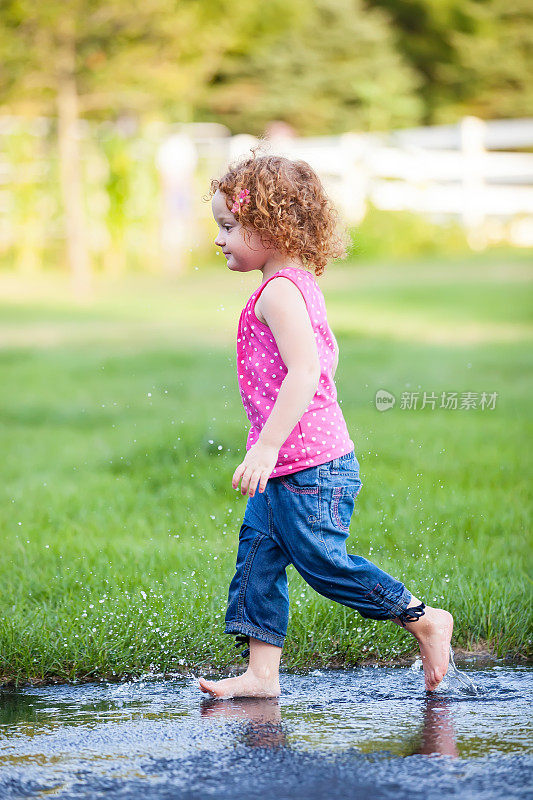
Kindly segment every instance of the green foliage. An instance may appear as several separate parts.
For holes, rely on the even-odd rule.
[[[81,98],[81,113],[98,119],[127,111],[149,114],[164,109],[171,115],[178,115],[183,119],[190,118],[194,95],[208,78],[210,69],[209,55],[219,40],[232,42],[234,34],[227,23],[221,25],[219,17],[225,17],[230,7],[226,0],[180,0],[179,5],[169,0],[154,0],[133,6],[124,0],[79,0],[66,4],[57,0],[40,3],[35,0],[4,0],[0,20],[0,56],[4,65],[0,75],[0,95],[9,108],[28,112],[55,113],[57,95],[66,78],[72,77]]]
[[[10,112],[29,114],[56,114],[56,95],[63,75],[74,74],[82,116],[101,119],[129,112],[146,119],[156,114],[172,121],[214,120],[226,123],[233,132],[262,133],[271,119],[286,119],[301,135],[322,135],[355,129],[372,130],[433,122],[453,121],[468,112],[487,117],[522,116],[531,104],[530,74],[532,70],[531,42],[533,17],[527,0],[478,2],[474,0],[346,0],[270,0],[265,3],[242,0],[237,9],[227,0],[153,0],[134,7],[123,0],[78,0],[74,3],[3,0],[0,21],[0,97]]]
[[[156,268],[159,243],[160,184],[156,161],[159,138],[148,126],[132,133],[122,133],[117,126],[92,122],[81,142],[81,160],[86,217],[89,221],[91,253],[96,270],[112,275],[127,271],[149,271]],[[63,215],[59,187],[59,167],[54,126],[46,123],[40,131],[20,118],[1,139],[8,168],[4,186],[11,199],[0,249],[0,268],[11,270],[14,266],[23,274],[35,273],[52,268],[58,271],[65,270]]]
[[[437,121],[449,117],[450,112],[460,115],[465,112],[475,114],[483,118],[524,117],[533,106],[533,90],[530,78],[533,68],[533,8],[529,0],[514,0],[510,3],[503,0],[492,0],[486,4],[469,0],[462,4],[461,13],[468,17],[470,25],[468,30],[459,29],[451,32],[450,39],[458,55],[457,62],[450,65],[448,72],[452,85],[459,88],[456,95],[451,94],[447,106],[437,108],[435,115]]]
[[[316,0],[312,3],[296,0],[287,6],[293,13],[286,18],[283,29],[268,35],[254,37],[253,44],[228,52],[202,97],[200,112],[202,118],[221,120],[234,132],[245,131],[259,135],[271,119],[284,119],[303,135],[335,134],[350,130],[378,130],[414,124],[420,119],[423,109],[416,95],[419,80],[415,72],[395,47],[394,33],[384,12],[366,8],[360,0]]]
[[[385,10],[390,16],[392,25],[396,31],[399,50],[416,71],[420,81],[420,94],[425,110],[420,122],[426,124],[434,124],[454,122],[465,114],[474,114],[483,118],[522,117],[533,104],[530,76],[533,69],[533,13],[531,3],[526,0],[484,0],[381,0],[368,0],[368,6]]]
[[[359,226],[350,230],[352,244],[349,253],[352,258],[366,260],[373,258],[431,256],[440,254],[444,256],[461,253],[465,254],[470,250],[464,230],[458,222],[434,223],[420,215],[406,211],[383,211],[369,203],[367,214]]]

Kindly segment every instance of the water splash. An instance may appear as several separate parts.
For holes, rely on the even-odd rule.
[[[461,689],[469,694],[476,696],[480,695],[480,691],[468,676],[460,672],[457,667],[454,660],[454,654],[451,644],[450,646],[450,660],[447,675],[447,677],[450,676],[450,671],[451,669],[451,674],[461,685]]]
[[[460,672],[455,663],[453,650],[450,644],[450,656],[448,669],[444,679],[440,683],[435,692],[440,693],[444,691],[455,689],[473,696],[479,696],[481,691],[466,674]],[[417,657],[409,669],[415,673],[420,671],[423,667],[421,658]]]

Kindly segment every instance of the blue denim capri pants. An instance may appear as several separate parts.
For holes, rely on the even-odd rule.
[[[307,468],[289,475],[269,479],[263,493],[256,491],[253,497],[249,497],[240,531],[236,567],[229,589],[224,633],[238,634],[236,647],[249,642],[249,636],[282,648],[286,637],[289,615],[289,600],[286,567],[291,563],[309,585],[320,594],[355,610],[363,617],[380,620],[398,618],[401,622],[413,618],[406,610],[412,596],[402,582],[388,574],[363,557],[346,553],[346,542],[356,499],[362,485],[359,475],[359,464],[353,450],[347,454],[315,467]],[[241,654],[246,657],[249,653],[248,648]]]

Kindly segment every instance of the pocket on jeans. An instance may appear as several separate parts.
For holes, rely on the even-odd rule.
[[[330,503],[330,512],[333,525],[343,532],[348,533],[351,519],[354,509],[356,499],[362,486],[360,479],[355,479],[348,484],[339,486],[334,486],[332,490],[332,495]]]
[[[336,470],[336,475],[340,477],[345,476],[350,479],[359,477],[360,465],[353,451],[350,458],[346,458],[339,461]]]
[[[285,475],[279,477],[280,482],[288,489],[296,493],[309,493],[318,494],[318,467],[310,467],[305,469],[297,471],[293,473]]]

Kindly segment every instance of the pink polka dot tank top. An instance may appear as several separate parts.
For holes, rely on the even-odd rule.
[[[254,291],[240,315],[237,340],[237,360],[239,389],[247,416],[251,424],[246,445],[246,451],[255,444],[276,400],[281,385],[288,371],[280,355],[273,335],[269,327],[258,319],[255,313],[255,303],[268,282],[280,276],[290,279],[300,290],[305,301],[315,335],[321,368],[320,380],[312,401],[280,449],[276,466],[269,477],[274,478],[324,463],[352,451],[354,447],[338,402],[336,388],[331,372],[335,357],[335,344],[328,324],[324,298],[315,276],[306,270],[294,267],[287,267],[278,271]]]

